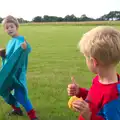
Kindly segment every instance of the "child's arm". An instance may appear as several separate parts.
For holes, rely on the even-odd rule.
[[[83,120],[84,117],[84,120],[104,120],[104,117],[102,115],[98,115],[95,110],[94,112],[93,110],[91,111],[89,103],[81,99],[82,100],[76,100],[72,102],[72,106],[73,110],[74,110],[80,113],[80,120]],[[118,120],[117,118],[116,120]]]
[[[89,89],[85,88],[81,88],[80,86],[79,91],[76,95],[77,97],[81,97],[85,100],[89,91]],[[93,85],[94,83],[94,82],[96,78],[97,77],[95,77],[92,82]]]
[[[22,42],[23,46],[22,44],[23,47],[21,48],[25,49],[23,48],[24,46],[26,50],[27,47],[27,52],[30,53],[31,51],[31,46],[30,45],[24,37],[24,42]]]
[[[27,44],[26,41],[22,43],[21,46],[24,50],[25,49],[27,48]]]
[[[70,96],[75,96],[80,98],[81,97],[84,99],[86,99],[88,92],[88,90],[84,88],[80,88],[76,82],[74,77],[71,77],[72,83],[73,84],[69,84],[67,89],[69,97]]]
[[[76,94],[77,95],[75,96],[80,98],[81,97],[85,100],[87,96],[89,90],[85,88],[79,88],[79,92]]]
[[[81,98],[79,97],[81,97],[85,100],[87,96],[88,92],[88,89],[79,87],[77,92],[75,93],[77,93],[76,96],[77,97]],[[73,83],[77,85],[74,77],[71,78]]]

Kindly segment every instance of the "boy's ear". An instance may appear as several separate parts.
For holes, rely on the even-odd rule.
[[[95,68],[98,64],[97,60],[95,58],[91,57],[91,59],[93,63],[93,64]]]
[[[19,28],[20,27],[16,27],[17,31]]]

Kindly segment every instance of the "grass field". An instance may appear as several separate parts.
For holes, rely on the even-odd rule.
[[[75,113],[68,109],[67,103],[69,98],[66,91],[67,86],[71,81],[70,76],[74,75],[78,83],[83,87],[89,87],[91,83],[91,80],[93,76],[93,74],[89,72],[85,64],[84,57],[82,56],[77,48],[77,45],[80,39],[82,34],[94,27],[92,26],[46,26],[48,25],[38,26],[31,25],[27,26],[21,26],[20,31],[21,34],[25,36],[27,40],[31,44],[32,48],[32,52],[29,57],[29,62],[27,78],[28,78],[28,82],[29,96],[32,102],[34,107],[37,111],[38,116],[40,116],[41,120],[77,120],[78,113]],[[11,109],[9,105],[7,105],[0,97],[0,120],[28,120],[27,116],[16,118],[18,117],[9,117],[6,115]],[[0,47],[4,47],[7,42],[8,39],[9,41],[9,36],[8,36],[4,33],[2,28],[0,26]],[[117,70],[120,70],[119,66]]]

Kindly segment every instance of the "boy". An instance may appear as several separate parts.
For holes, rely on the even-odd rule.
[[[26,78],[27,67],[28,59],[28,55],[25,59],[24,57],[24,61],[22,61],[22,65],[15,74],[15,78],[13,79],[16,79],[24,88],[24,90],[21,88],[20,87],[18,88],[17,86],[13,85],[13,87],[10,92],[13,90],[14,90],[14,95],[10,94],[9,97],[5,98],[3,97],[5,101],[9,104],[10,104],[13,109],[13,111],[8,115],[16,115],[23,116],[23,113],[20,107],[20,103],[24,107],[26,111],[28,116],[29,116],[30,120],[38,120],[37,116],[36,118],[36,113],[32,106],[32,105],[28,97],[27,87]],[[20,45],[23,43],[27,43],[22,35],[21,37],[18,32],[19,24],[17,20],[17,19],[12,16],[8,16],[4,19],[3,24],[5,32],[7,32],[9,36],[13,37],[12,38],[9,42],[6,48],[6,52],[5,54],[5,50],[2,49],[0,53],[1,53],[3,66],[7,63],[8,60],[14,52],[18,47]],[[22,91],[26,91],[24,92]]]
[[[93,80],[91,88],[88,90],[84,88],[79,87],[75,82],[73,84],[69,84],[68,87],[68,95],[73,96],[81,97],[84,99],[81,101],[77,100],[72,103],[73,109],[79,112],[80,114],[79,120],[120,120],[120,77],[116,72],[116,67],[120,60],[120,32],[112,27],[107,27],[101,26],[93,29],[86,33],[80,41],[79,43],[80,51],[82,52],[85,57],[86,61],[86,63],[90,71],[96,74],[96,76]]]

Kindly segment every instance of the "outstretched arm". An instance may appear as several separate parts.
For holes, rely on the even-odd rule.
[[[25,40],[21,45],[22,49],[26,49],[27,48],[27,44]]]

